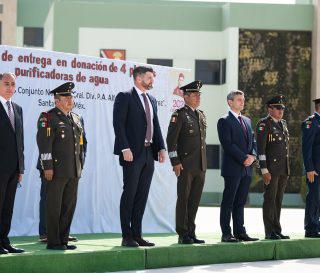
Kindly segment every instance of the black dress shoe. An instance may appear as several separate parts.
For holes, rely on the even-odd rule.
[[[69,244],[65,245],[67,250],[73,250],[77,249],[77,246],[75,245],[67,245]]]
[[[52,245],[48,244],[46,248],[49,250],[65,250],[68,248],[64,245]]]
[[[8,251],[10,253],[21,253],[25,252],[25,250],[18,248],[15,247],[10,244],[3,244],[2,247]]]
[[[8,250],[4,249],[1,245],[0,247],[0,255],[3,254],[8,254],[9,253]]]
[[[138,244],[140,246],[150,247],[155,246],[155,244],[146,240],[145,240],[141,237],[139,238],[134,238],[134,239]]]
[[[221,242],[226,242],[235,243],[239,241],[233,236],[234,235],[229,234],[227,235],[223,235],[221,238]]]
[[[196,238],[196,236],[189,236],[193,241],[194,244],[204,244],[205,242],[206,241]]]
[[[186,235],[181,235],[183,236],[179,236],[178,241],[179,244],[192,244],[194,243],[193,239]]]
[[[276,233],[275,232],[271,232],[271,233],[266,234],[265,239],[272,240],[279,240],[281,239],[280,235],[279,235]]]
[[[70,241],[74,242],[77,242],[78,241],[77,237],[73,236],[69,236],[68,239],[69,243]]]
[[[249,234],[244,233],[242,234],[236,235],[234,236],[237,240],[242,241],[257,241],[260,239],[256,238],[253,238],[248,235]]]
[[[284,235],[281,233],[277,232],[277,235],[280,236],[281,239],[290,239],[290,237],[286,235]]]
[[[320,234],[318,233],[306,233],[305,236],[307,238],[320,238]]]
[[[138,247],[139,245],[133,238],[129,237],[124,237],[122,240],[122,244],[120,245],[127,247]]]

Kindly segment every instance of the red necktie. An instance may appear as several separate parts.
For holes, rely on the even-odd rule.
[[[241,116],[238,116],[238,118],[240,122],[243,132],[247,140],[248,136],[247,133],[247,129],[245,125]]]
[[[147,142],[150,142],[152,137],[151,134],[151,114],[148,100],[146,96],[146,94],[142,93],[144,94],[142,94],[145,106],[146,117],[147,121],[147,125],[146,138]]]

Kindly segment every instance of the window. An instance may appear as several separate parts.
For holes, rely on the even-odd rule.
[[[0,4],[0,14],[4,13],[3,12],[3,6],[4,5]]]
[[[195,79],[197,80],[201,80],[204,84],[219,85],[224,84],[226,80],[226,61],[225,59],[223,60],[196,60],[195,67]]]
[[[173,60],[171,59],[147,59],[147,63],[149,64],[158,65],[172,67],[173,65]]]
[[[2,23],[0,20],[0,44],[2,44]]]
[[[24,30],[24,35],[23,39],[24,41],[24,45],[27,46],[43,47],[43,28],[25,27]]]

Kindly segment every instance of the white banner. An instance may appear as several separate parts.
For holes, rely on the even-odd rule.
[[[31,235],[38,234],[40,189],[41,183],[39,176],[39,172],[36,168],[38,155],[38,149],[36,143],[36,131],[39,114],[54,107],[53,96],[48,94],[51,90],[67,81],[75,82],[75,107],[73,111],[83,116],[88,143],[86,162],[78,190],[78,202],[71,229],[71,233],[82,233],[121,232],[119,212],[119,204],[122,191],[122,170],[118,162],[118,156],[113,155],[114,133],[112,123],[112,116],[114,99],[118,92],[129,90],[133,84],[132,70],[137,63],[33,49],[0,46],[0,73],[7,72],[12,72],[17,75],[16,90],[13,101],[19,104],[23,109],[25,141],[25,164],[26,168],[22,183],[22,187],[17,189],[12,226],[10,235]],[[165,164],[155,163],[155,170],[143,222],[143,233],[171,232],[175,230],[176,179],[167,156]],[[189,70],[178,69],[158,66],[153,66],[156,72],[154,87],[150,92],[158,100],[158,113],[163,136],[165,140],[170,117],[172,112],[183,105],[183,100],[180,96],[177,88],[179,79],[185,83],[190,82],[191,74]]]

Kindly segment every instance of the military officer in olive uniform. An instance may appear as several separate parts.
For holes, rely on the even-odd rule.
[[[58,250],[75,249],[76,245],[68,245],[68,238],[71,224],[76,205],[78,183],[82,170],[84,161],[83,154],[83,130],[81,122],[81,117],[71,111],[74,105],[72,90],[74,87],[74,83],[68,81],[50,92],[54,97],[56,107],[46,112],[41,113],[38,122],[37,142],[39,150],[40,161],[44,176],[47,182],[47,203],[46,207],[47,221],[47,249]]]
[[[301,128],[302,132],[302,150],[305,170],[306,174],[308,191],[306,196],[305,217],[305,237],[314,238],[320,238],[320,224],[319,220],[320,204],[320,184],[319,180],[320,168],[320,98],[314,100],[315,106],[315,113],[307,118],[302,124]]]
[[[202,81],[195,81],[180,88],[184,93],[185,106],[175,111],[172,115],[168,129],[167,142],[169,156],[173,169],[178,180],[177,189],[176,218],[176,231],[179,236],[178,244],[206,243],[203,240],[197,239],[195,232],[195,220],[204,184],[205,174],[207,168],[206,153],[206,145],[205,141],[206,135],[206,121],[205,116],[201,110],[197,109],[200,103],[200,100]]]
[[[263,218],[265,229],[265,238],[273,240],[282,239],[289,239],[289,236],[283,235],[280,223],[280,214],[283,197],[290,172],[289,163],[289,134],[286,122],[283,118],[284,110],[285,108],[283,95],[278,95],[267,101],[268,116],[258,121],[256,128],[258,157],[264,184]]]

